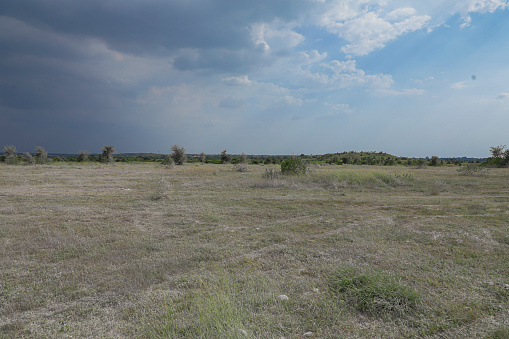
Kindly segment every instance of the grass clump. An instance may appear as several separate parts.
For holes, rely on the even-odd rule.
[[[385,317],[388,315],[395,317],[401,317],[415,312],[419,305],[421,298],[417,292],[407,286],[403,285],[394,278],[381,273],[370,270],[363,271],[349,266],[345,266],[334,272],[329,282],[329,287],[332,293],[339,297],[350,306],[360,312],[371,316],[380,317]]]
[[[486,338],[491,339],[509,339],[509,326],[503,326],[503,325],[492,331],[488,336],[487,334]]]

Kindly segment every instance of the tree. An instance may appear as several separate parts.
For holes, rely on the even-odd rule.
[[[35,165],[36,161],[36,159],[29,153],[27,152],[23,154],[23,158],[24,158],[26,164],[29,165]]]
[[[106,145],[100,150],[102,150],[102,154],[100,156],[100,161],[103,162],[114,162],[113,155],[116,151],[115,150],[115,146],[111,145]]]
[[[37,146],[36,149],[35,155],[34,155],[36,163],[43,163],[47,162],[48,158],[48,154],[45,149],[41,146]]]
[[[432,156],[429,164],[431,166],[437,166],[438,164],[439,159],[438,156]]]
[[[503,154],[504,154],[504,150],[506,146],[505,145],[502,145],[498,146],[490,147],[490,151],[492,155],[492,158],[499,159],[497,158],[502,158]]]
[[[232,160],[232,156],[229,154],[228,154],[226,149],[224,149],[221,153],[221,162],[224,164],[230,163]]]
[[[89,152],[85,150],[80,150],[78,156],[77,161],[79,162],[83,162],[88,160]]]
[[[5,155],[4,162],[11,164],[13,164],[16,160],[16,147],[13,145],[8,145],[4,146],[4,151]]]
[[[203,152],[201,152],[200,155],[200,159],[201,163],[205,163],[206,159],[206,154]]]
[[[248,162],[247,157],[247,156],[243,151],[239,157],[239,163],[246,163]]]
[[[171,148],[172,153],[171,157],[174,161],[176,165],[183,165],[187,160],[187,155],[185,150],[184,147],[181,147],[175,144]]]

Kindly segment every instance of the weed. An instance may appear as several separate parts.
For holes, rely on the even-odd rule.
[[[496,329],[486,336],[486,339],[509,339],[509,326],[503,325],[501,325]]]
[[[329,282],[329,287],[331,291],[355,309],[361,312],[372,316],[383,317],[388,314],[397,317],[401,317],[416,311],[420,302],[421,298],[419,294],[410,288],[401,284],[394,278],[375,271],[368,270],[362,271],[349,266],[345,266],[334,272]]]
[[[281,176],[281,170],[280,170],[276,168],[267,168],[263,174],[262,175],[263,178],[271,180],[279,179]]]
[[[457,171],[460,175],[471,176],[480,176],[487,177],[490,172],[490,168],[477,165],[467,165],[459,168]]]

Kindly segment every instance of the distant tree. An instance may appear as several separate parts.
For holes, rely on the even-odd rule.
[[[41,146],[37,146],[36,149],[36,151],[34,157],[36,162],[39,163],[46,163],[48,160],[48,154],[45,149]]]
[[[116,151],[115,150],[115,146],[111,145],[106,145],[100,150],[102,150],[102,154],[100,156],[100,161],[103,162],[114,162],[113,155]]]
[[[228,154],[226,149],[224,149],[221,153],[221,162],[224,164],[230,163],[232,160],[232,156],[229,154]]]
[[[502,145],[498,146],[490,147],[490,151],[492,155],[492,158],[499,159],[497,158],[502,158],[504,153],[505,145]]]
[[[201,152],[200,155],[200,159],[201,163],[205,163],[206,159],[206,154],[203,152]]]
[[[4,162],[11,164],[15,163],[17,158],[16,153],[16,147],[13,145],[7,145],[5,146],[4,147],[4,151],[5,155]]]
[[[439,158],[436,156],[432,156],[430,161],[429,164],[431,166],[437,166],[438,164]]]
[[[171,157],[174,161],[176,165],[183,165],[187,160],[187,155],[185,150],[184,147],[181,147],[175,144],[171,147],[171,151],[172,151]]]
[[[82,151],[79,151],[77,159],[78,162],[83,162],[88,160],[89,152],[85,150],[80,150]]]
[[[247,157],[247,156],[243,151],[239,157],[239,163],[246,163],[248,162]]]
[[[23,158],[24,160],[26,165],[35,165],[36,161],[36,159],[29,153],[27,152],[23,154]]]
[[[501,145],[499,146],[491,147],[490,150],[492,157],[485,162],[484,164],[489,166],[500,167],[508,166],[509,164],[509,149],[505,149],[506,145]]]

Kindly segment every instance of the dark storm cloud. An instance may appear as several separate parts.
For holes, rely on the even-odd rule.
[[[148,49],[152,52],[182,48],[237,48],[248,45],[249,33],[247,28],[250,23],[261,21],[267,22],[277,18],[290,20],[303,11],[301,7],[310,5],[307,1],[265,0],[251,2],[247,5],[244,1],[230,0],[195,0],[191,1],[175,0],[155,0],[149,1],[111,0],[65,1],[61,0],[35,1],[4,0],[0,4],[0,15],[8,16],[41,28],[49,28],[55,31],[76,35],[100,37],[114,48],[125,52],[138,53],[148,52],[139,49]]]

